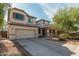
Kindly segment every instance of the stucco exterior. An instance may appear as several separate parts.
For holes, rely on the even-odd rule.
[[[30,24],[28,23],[29,17],[30,17],[33,19],[33,23],[31,24],[35,24],[36,22],[35,23],[35,18],[31,17],[31,16],[27,16],[29,15],[22,10],[15,8],[13,8],[9,10],[9,16],[8,14],[9,20],[8,22],[11,23],[15,23],[26,24]],[[24,21],[14,19],[13,16],[13,14],[14,12],[19,13],[23,15],[24,15],[25,18]]]
[[[37,25],[41,27],[44,27],[49,25],[49,22],[43,19],[42,19],[38,21],[37,20]]]
[[[26,14],[25,13],[15,9],[11,9],[13,10],[10,10],[9,21],[10,23],[14,23],[17,22],[15,23],[27,24],[28,22],[28,18]],[[26,20],[22,21],[15,20],[13,17],[13,12],[17,12],[24,15]]]
[[[9,10],[8,19],[8,38],[11,39],[17,39],[17,37],[21,38],[26,37],[26,39],[28,35],[28,38],[35,37],[39,37],[39,34],[41,34],[41,36],[47,36],[48,38],[49,34],[49,30],[47,26],[49,25],[49,22],[45,20],[42,20],[42,19],[38,21],[34,20],[37,18],[29,15],[24,11],[20,9],[16,8],[12,8]],[[23,15],[24,15],[24,20],[18,20],[14,18],[13,19],[13,15],[14,11],[15,13],[19,13]],[[29,21],[29,17],[30,19],[31,17],[32,23],[27,22]],[[39,33],[38,29],[42,29],[39,31],[42,33]],[[24,34],[23,35],[23,33],[24,33]],[[20,36],[20,34],[21,34],[21,35]]]
[[[30,32],[26,33],[26,35],[32,34],[31,31],[34,31],[34,37],[38,37],[38,28],[33,26],[34,25],[36,24],[36,20],[35,20],[37,18],[28,15],[26,12],[20,9],[17,9],[17,8],[11,8],[11,9],[9,9],[9,14],[8,14],[8,37],[9,39],[16,39],[16,31],[23,30],[26,32],[29,30]],[[19,13],[21,14],[24,15],[24,20],[17,20],[17,19],[13,18],[13,13]],[[32,23],[29,23],[28,21],[30,17],[32,19]],[[18,24],[18,25],[15,25],[15,24]],[[29,26],[29,25],[32,25],[32,26]],[[21,33],[21,34],[23,34]],[[22,26],[21,25],[22,25]],[[22,36],[22,35],[21,35]],[[32,36],[32,35],[31,35]],[[29,38],[30,38],[30,37]]]
[[[8,34],[10,39],[16,39],[16,35],[15,37],[16,33],[15,35],[16,31],[17,30],[21,29],[26,30],[34,30],[35,32],[35,37],[38,37],[38,28],[31,27],[23,26],[12,25],[8,25],[9,29],[8,30]],[[27,33],[25,34],[30,34],[28,33]]]

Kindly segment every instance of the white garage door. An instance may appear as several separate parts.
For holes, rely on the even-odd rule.
[[[31,38],[35,37],[35,31],[33,30],[24,30],[20,29],[22,30],[18,29],[20,30],[16,30],[16,34],[15,38],[18,39],[27,38]]]

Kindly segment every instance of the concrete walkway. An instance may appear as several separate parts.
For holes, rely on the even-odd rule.
[[[24,48],[34,56],[67,56],[74,55],[74,51],[72,49],[76,48],[72,46],[69,46],[68,44],[68,46],[62,43],[60,43],[53,41],[42,39],[22,39],[20,40],[16,40],[17,42],[21,44]],[[74,48],[71,48],[72,47]],[[73,51],[73,52],[72,53],[72,51]],[[77,53],[77,55],[78,55],[78,54]]]

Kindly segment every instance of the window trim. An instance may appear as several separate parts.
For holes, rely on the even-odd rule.
[[[29,23],[33,23],[32,17],[31,19],[29,16],[28,23]],[[30,21],[31,21],[32,22],[30,22]]]
[[[25,20],[25,15],[22,14],[17,12],[13,12],[13,17],[14,19],[22,21]],[[16,16],[16,14],[20,15],[19,18],[20,16],[19,20]],[[20,17],[21,16],[23,17]]]

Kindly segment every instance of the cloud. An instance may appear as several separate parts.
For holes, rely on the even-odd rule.
[[[54,13],[55,15],[57,11],[59,6],[58,5],[54,8],[50,7],[50,5],[48,4],[39,4],[42,8],[44,13],[48,16],[49,20],[50,18],[51,20],[54,15]]]
[[[56,14],[58,9],[63,8],[67,6],[68,7],[78,7],[79,5],[78,3],[65,3],[63,7],[63,3],[62,5],[60,4],[55,4],[57,5],[52,4],[53,7],[50,6],[52,5],[45,3],[47,4],[41,3],[38,4],[42,7],[44,13],[48,16],[49,19],[53,19],[51,18]]]
[[[67,7],[79,7],[79,3],[67,3]]]

